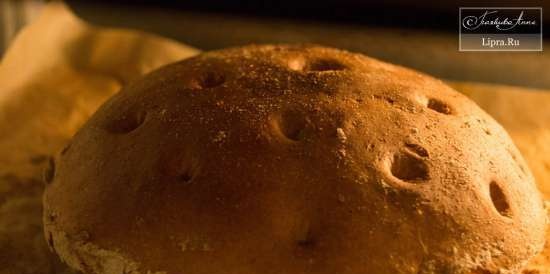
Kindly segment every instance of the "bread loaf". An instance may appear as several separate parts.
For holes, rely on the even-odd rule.
[[[542,202],[531,173],[508,135],[494,120],[471,101],[440,81],[414,71],[349,52],[312,45],[266,45],[242,47],[210,52],[164,67],[130,84],[101,107],[58,156],[52,168],[44,196],[45,235],[52,250],[71,266],[85,273],[248,274],[266,273],[311,274],[482,273],[517,273],[543,246],[546,221]]]

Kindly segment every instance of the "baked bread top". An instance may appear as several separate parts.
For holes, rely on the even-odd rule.
[[[86,273],[246,274],[273,273],[303,274],[416,273],[514,273],[542,248],[544,242],[545,212],[531,174],[518,151],[502,127],[472,102],[440,81],[414,71],[378,61],[360,54],[312,45],[254,45],[205,53],[162,68],[130,84],[100,108],[59,155],[48,174],[44,203],[45,234],[52,248],[70,265]]]

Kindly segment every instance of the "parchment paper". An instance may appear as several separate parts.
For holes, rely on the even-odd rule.
[[[0,274],[55,273],[72,273],[47,248],[42,233],[41,212],[42,172],[50,157],[62,148],[67,141],[105,99],[117,92],[122,85],[159,66],[197,54],[197,50],[161,37],[136,31],[92,27],[77,19],[62,3],[50,3],[35,23],[22,30],[0,64]],[[464,83],[450,82],[452,86],[469,96],[494,117],[506,128],[526,159],[546,200],[550,200],[550,91],[537,90],[477,83]],[[550,273],[550,250],[548,249],[531,263],[528,269],[542,273]]]
[[[117,92],[122,85],[143,74],[162,65],[196,54],[197,50],[161,37],[136,31],[93,27],[79,20],[61,3],[47,4],[39,18],[20,32],[0,63],[0,274],[25,274],[72,273],[47,248],[42,232],[42,172],[50,156],[60,150],[65,143],[105,99]]]

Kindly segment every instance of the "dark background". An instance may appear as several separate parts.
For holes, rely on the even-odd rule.
[[[436,30],[454,32],[458,31],[458,7],[537,7],[550,8],[550,1],[466,1],[426,0],[404,1],[389,0],[383,1],[353,0],[311,0],[247,1],[228,0],[224,1],[206,0],[170,1],[124,1],[119,0],[115,1],[94,1],[95,3],[133,7],[140,6],[176,10],[238,15],[248,17],[277,18],[281,19],[302,20],[327,23],[352,24],[387,27],[394,27]],[[550,17],[544,18],[546,37],[550,37]],[[83,3],[88,1],[68,0],[78,6],[78,2]]]
[[[531,52],[462,52],[458,50],[459,40],[459,7],[499,6],[508,7],[543,7],[544,49],[550,49],[550,20],[550,16],[544,16],[544,10],[550,10],[550,1],[448,1],[423,0],[409,1],[384,1],[346,0],[314,1],[285,0],[275,1],[224,1],[202,0],[172,1],[86,1],[68,0],[69,5],[79,17],[95,25],[140,30],[158,34],[184,43],[202,50],[212,50],[254,43],[314,43],[362,53],[389,62],[413,68],[444,79],[502,84],[546,89],[550,89],[550,55],[543,51]]]

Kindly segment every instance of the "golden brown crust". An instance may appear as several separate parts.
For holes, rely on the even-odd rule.
[[[542,248],[546,221],[542,203],[530,172],[507,134],[495,121],[468,99],[437,80],[410,70],[381,62],[358,54],[311,45],[243,47],[211,52],[162,68],[131,84],[104,105],[74,138],[70,147],[58,158],[54,180],[45,191],[45,232],[57,253],[73,266],[90,273],[114,273],[108,264],[128,266],[131,273],[163,272],[169,274],[340,273],[514,273]],[[111,254],[108,261],[100,254]]]

